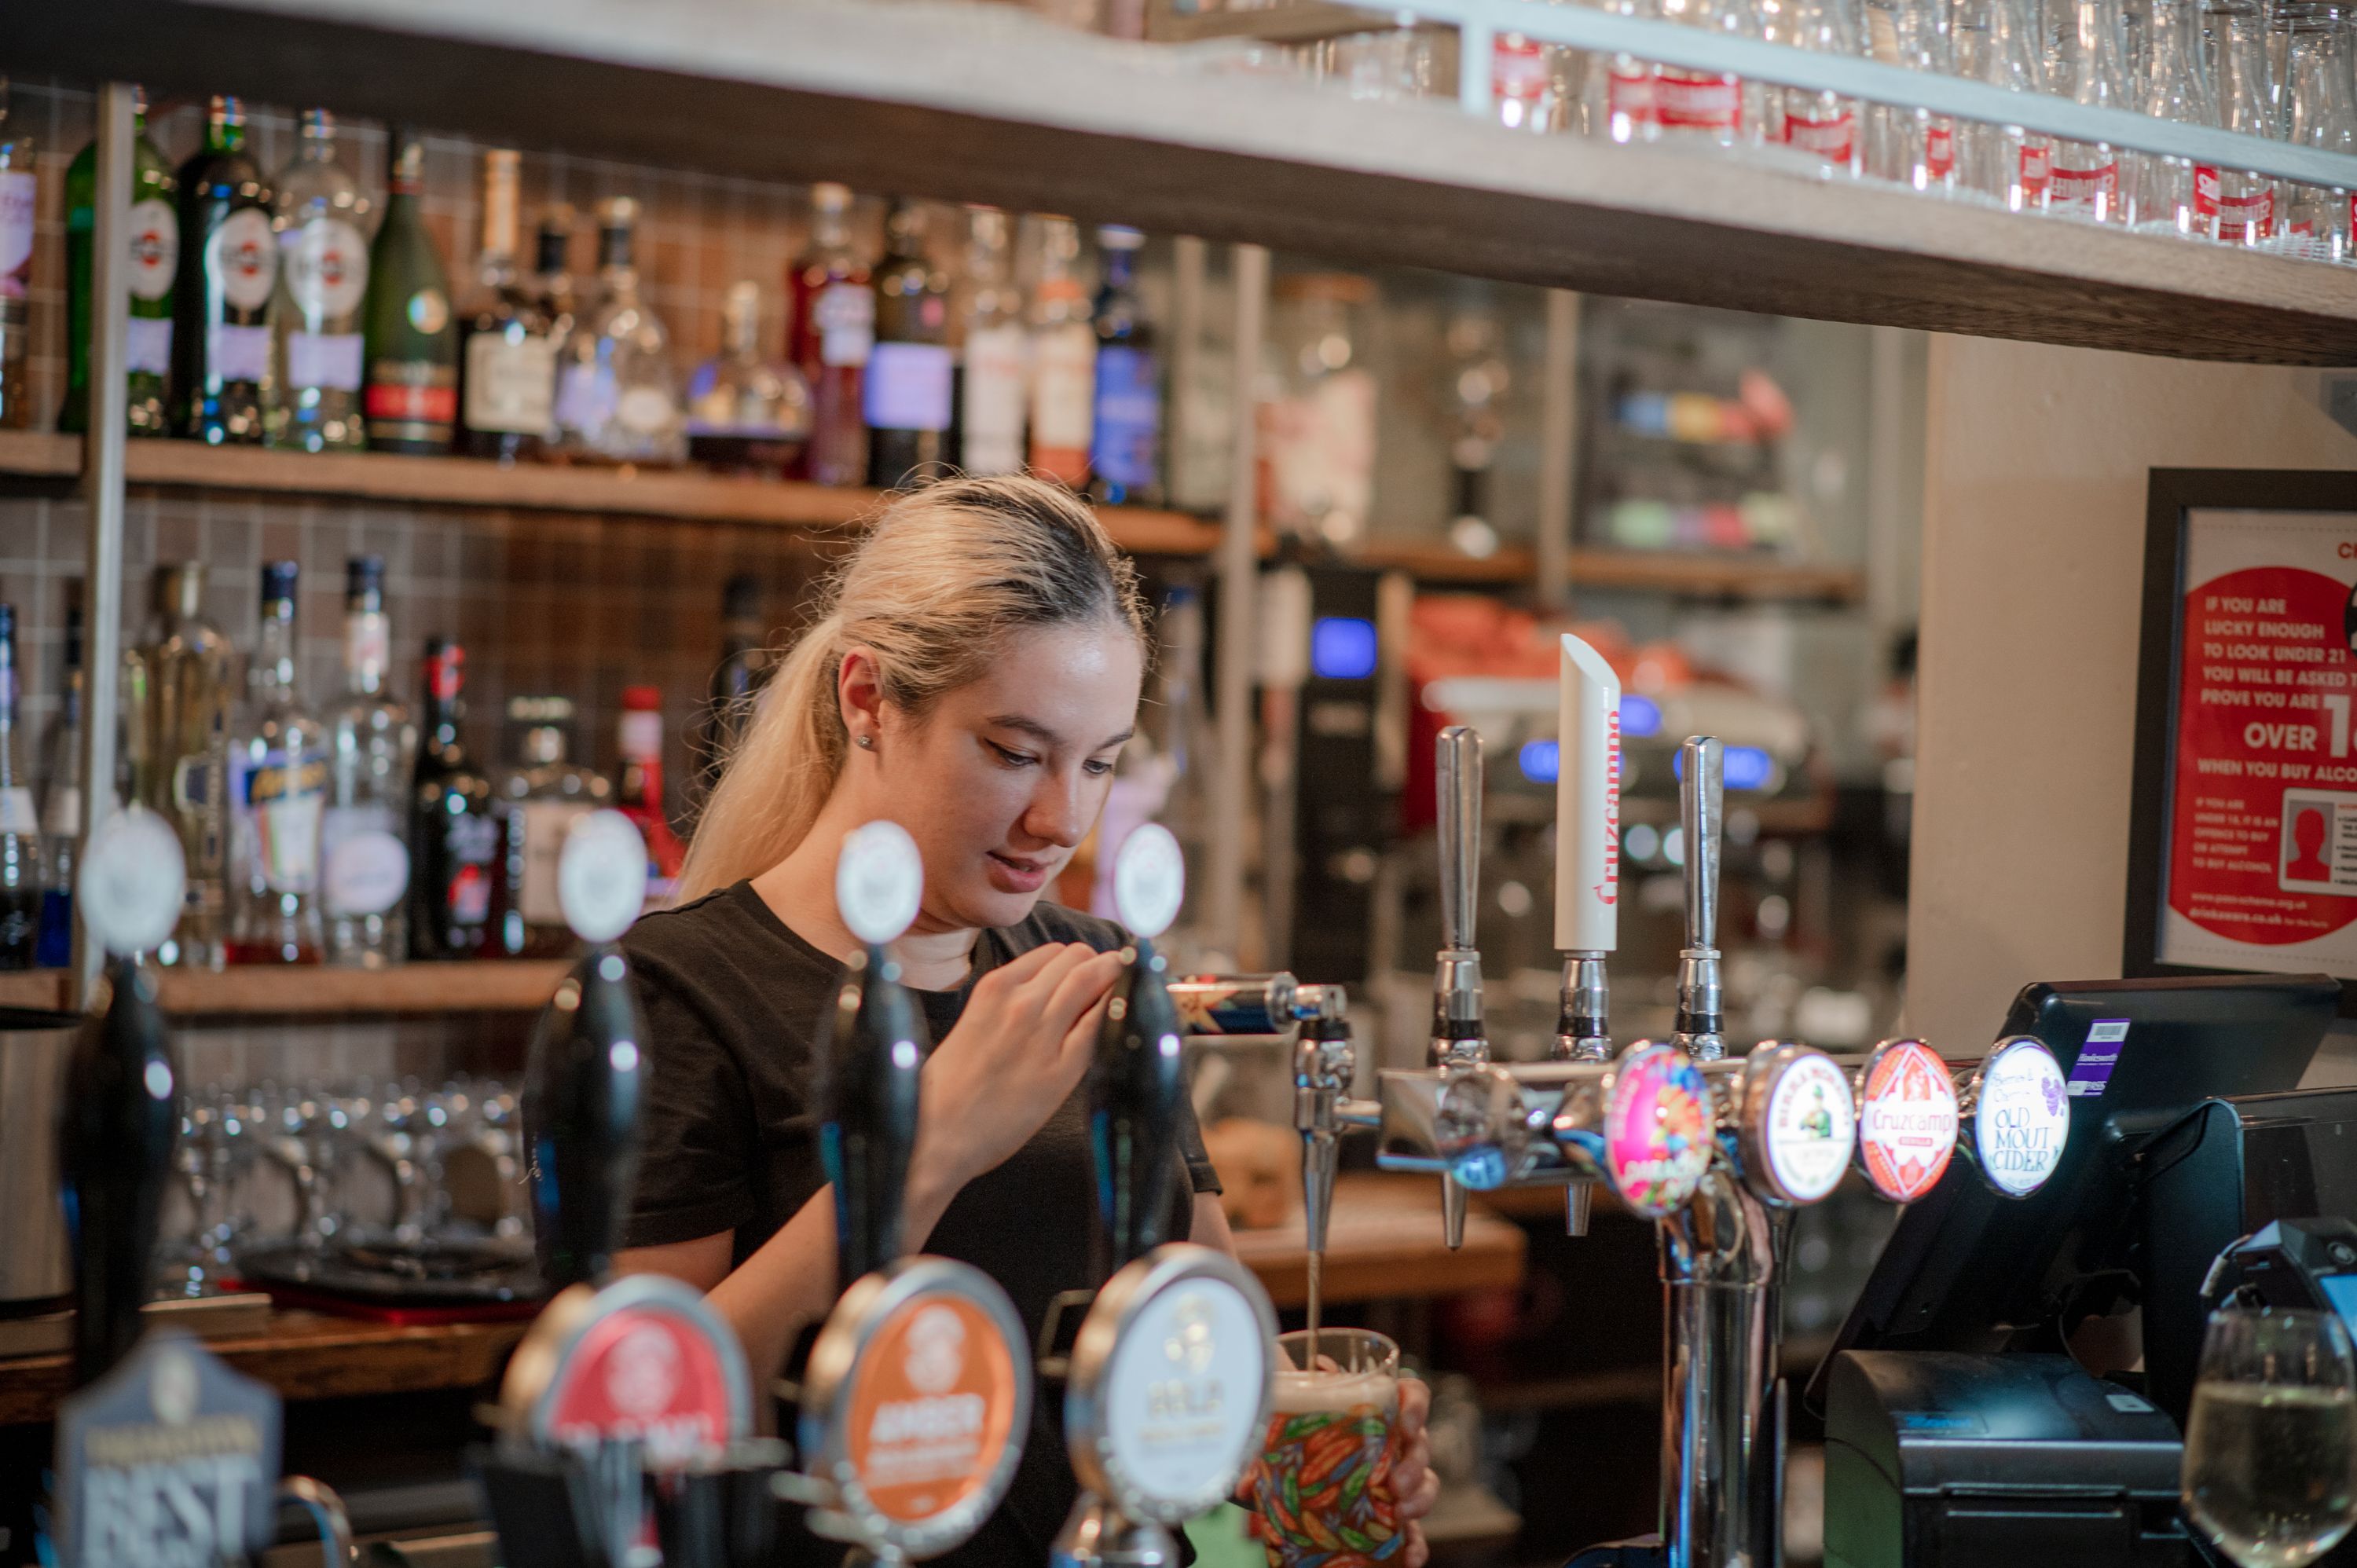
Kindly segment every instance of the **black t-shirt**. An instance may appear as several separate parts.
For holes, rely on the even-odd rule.
[[[757,1250],[826,1183],[818,1144],[816,1043],[823,1010],[832,1005],[842,966],[782,923],[748,882],[741,882],[688,905],[643,918],[623,940],[649,1020],[643,1153],[627,1244],[662,1245],[732,1230],[737,1262]],[[1095,1197],[1085,1083],[1017,1154],[957,1193],[920,1250],[977,1265],[1006,1289],[1033,1339],[1055,1294],[1095,1286],[1091,1249]],[[1038,1399],[1023,1460],[1007,1500],[968,1545],[941,1560],[958,1568],[1038,1568],[1074,1500],[1074,1483],[1061,1439],[1060,1401]],[[967,982],[955,992],[916,991],[933,1042],[947,1036],[979,976],[1042,943],[1077,941],[1108,951],[1124,943],[1115,925],[1043,902],[1021,925],[981,932]],[[1220,1191],[1190,1110],[1184,1112],[1178,1139],[1188,1178],[1175,1185],[1170,1238],[1189,1236],[1193,1194]]]

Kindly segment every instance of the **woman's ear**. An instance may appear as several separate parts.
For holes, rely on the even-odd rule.
[[[837,680],[837,695],[840,716],[855,747],[872,750],[881,739],[883,696],[879,665],[875,650],[866,645],[852,645],[841,657]]]

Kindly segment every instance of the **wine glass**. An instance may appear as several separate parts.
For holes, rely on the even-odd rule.
[[[2357,1379],[2348,1331],[2336,1315],[2307,1311],[2224,1309],[2213,1315],[2208,1326],[2184,1449],[2181,1497],[2188,1515],[2242,1568],[2303,1568],[2341,1541],[2357,1523]]]

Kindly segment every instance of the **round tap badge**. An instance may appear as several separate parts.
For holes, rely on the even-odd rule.
[[[1222,1278],[1196,1275],[1180,1278],[1134,1310],[1123,1330],[1100,1388],[1107,1471],[1132,1497],[1117,1500],[1165,1523],[1175,1523],[1217,1504],[1229,1494],[1260,1438],[1270,1350],[1257,1311],[1240,1291]]]
[[[1116,856],[1114,883],[1115,908],[1123,925],[1136,936],[1149,940],[1162,934],[1174,922],[1183,898],[1185,880],[1183,856],[1175,837],[1160,824],[1146,823],[1132,831],[1124,841]]]
[[[861,1353],[849,1391],[847,1457],[872,1510],[901,1525],[920,1526],[954,1509],[992,1482],[1010,1436],[1018,1402],[1015,1364],[999,1326],[981,1303],[962,1294],[935,1289],[912,1294],[889,1314]]]
[[[1975,1126],[1975,1144],[1983,1175],[1999,1192],[2011,1197],[2026,1197],[2044,1185],[2059,1165],[2069,1133],[2069,1102],[2065,1079],[2056,1061],[2042,1043],[2030,1036],[2016,1036],[1995,1045],[1981,1069]]]
[[[1895,1203],[1910,1203],[1922,1197],[1937,1185],[1950,1164],[1959,1130],[1959,1109],[1953,1080],[1944,1062],[1921,1040],[1898,1040],[1881,1047],[1867,1065],[1860,1092],[1859,1150],[1867,1176],[1880,1196]]]
[[[632,1276],[599,1293],[586,1324],[562,1353],[533,1420],[539,1436],[562,1446],[585,1446],[620,1437],[641,1441],[656,1463],[675,1466],[718,1450],[749,1428],[749,1381],[732,1332],[696,1292],[654,1276]]]
[[[610,942],[627,931],[643,909],[649,861],[644,839],[636,825],[620,811],[608,809],[589,812],[573,823],[561,850],[558,870],[559,902],[570,929],[586,942]]]
[[[108,817],[91,837],[76,883],[77,904],[85,927],[107,951],[125,955],[156,948],[170,936],[182,910],[185,885],[185,860],[178,833],[156,813],[135,803]]]
[[[1828,1056],[1804,1048],[1794,1051],[1777,1068],[1766,1091],[1760,1134],[1771,1180],[1787,1200],[1800,1205],[1818,1202],[1832,1193],[1847,1169],[1855,1145],[1856,1111],[1849,1079]]]
[[[835,886],[839,909],[847,928],[865,942],[879,946],[896,940],[907,929],[918,913],[922,884],[922,859],[914,840],[899,824],[879,818],[846,833],[838,860]]]
[[[1647,1219],[1664,1219],[1690,1199],[1706,1172],[1712,1154],[1712,1120],[1706,1084],[1698,1068],[1674,1045],[1641,1043],[1623,1055],[1614,1071],[1607,1096],[1603,1131],[1607,1165],[1615,1188],[1632,1209]]]

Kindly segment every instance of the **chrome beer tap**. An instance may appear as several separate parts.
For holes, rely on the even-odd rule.
[[[1560,1061],[1606,1061],[1611,1057],[1606,960],[1616,947],[1620,857],[1619,822],[1621,757],[1620,682],[1609,662],[1583,639],[1565,633],[1560,637],[1555,897],[1555,944],[1564,960],[1558,1027],[1552,1055]],[[1575,1179],[1566,1188],[1566,1230],[1575,1237],[1587,1232],[1594,1185]]]
[[[1723,820],[1723,744],[1714,736],[1690,736],[1679,753],[1685,902],[1685,946],[1680,956],[1674,1041],[1698,1061],[1720,1060],[1726,1055],[1720,958],[1717,945],[1718,875]]]
[[[1480,734],[1469,725],[1451,725],[1442,730],[1437,743],[1437,829],[1443,946],[1437,957],[1429,1066],[1445,1070],[1489,1062],[1480,956],[1475,945],[1479,901],[1483,763]],[[1444,1238],[1452,1251],[1462,1245],[1467,1208],[1467,1191],[1451,1174],[1442,1174]]]

